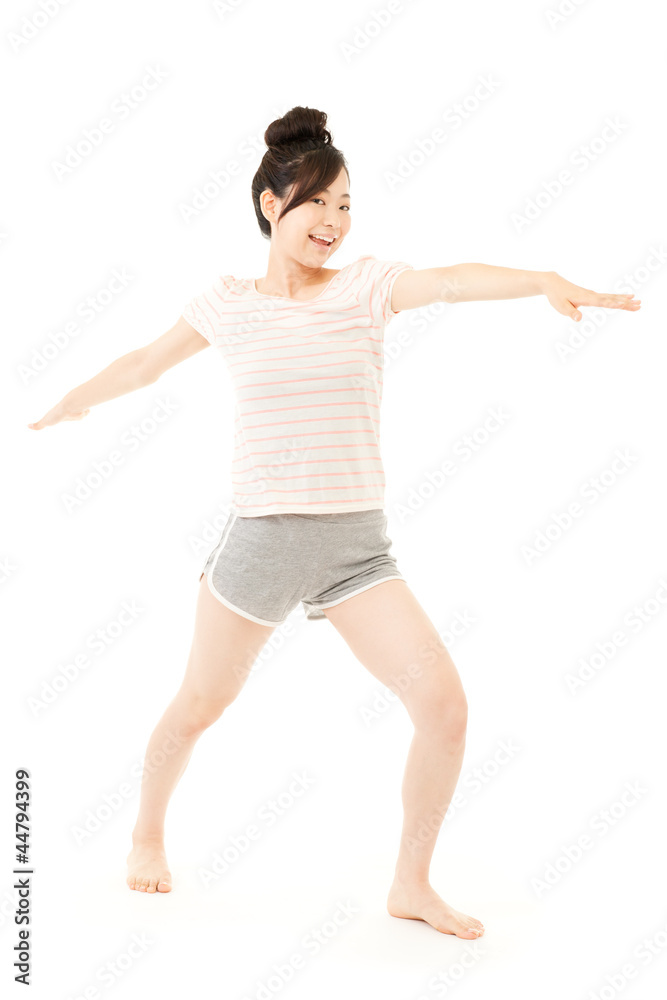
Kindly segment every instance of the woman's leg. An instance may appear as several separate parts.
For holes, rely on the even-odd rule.
[[[444,902],[429,884],[429,868],[437,836],[456,787],[464,753],[467,716],[467,702],[458,672],[436,629],[404,580],[388,580],[323,611],[363,665],[403,701],[415,728],[407,759],[402,789],[404,820],[394,879],[386,904],[391,915],[424,920],[442,932],[473,939],[485,932],[481,922],[454,909]]]
[[[274,629],[249,620],[223,605],[211,592],[205,579],[200,578],[193,640],[183,681],[180,688],[166,709],[150,738],[145,757],[139,812],[132,835],[133,847],[129,854],[127,883],[131,889],[151,892],[171,890],[171,880],[164,849],[164,823],[167,806],[174,789],[186,767],[198,738],[237,697],[257,657]]]

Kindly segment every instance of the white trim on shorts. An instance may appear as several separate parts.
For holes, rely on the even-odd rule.
[[[238,516],[234,511],[232,515],[225,526],[218,550],[205,576],[209,590],[216,599],[225,606],[245,618],[254,622],[267,626],[276,627],[284,622],[274,622],[262,619],[255,616],[234,605],[217,592],[213,585],[212,578],[213,571],[229,536],[230,531]]]
[[[337,605],[350,598],[371,588],[380,583],[394,579],[399,579],[407,582],[403,576],[394,575],[375,580],[354,591],[349,593],[338,599],[328,604],[320,605],[315,605],[308,601],[304,602],[311,608],[315,610],[323,610]]]
[[[256,617],[234,605],[219,594],[214,588],[210,576],[212,568],[206,576],[207,583],[210,591],[216,599],[228,608],[234,611],[245,618],[257,623],[267,626],[278,626],[285,622],[272,622]]]

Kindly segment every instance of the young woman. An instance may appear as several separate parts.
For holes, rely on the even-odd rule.
[[[164,763],[144,773],[139,812],[128,857],[128,887],[147,892],[168,892],[173,888],[163,842],[166,806],[200,736],[233,702],[272,631],[301,601],[309,619],[328,618],[364,666],[387,688],[413,663],[421,669],[398,693],[415,727],[402,786],[404,817],[400,848],[386,907],[393,916],[422,920],[444,933],[473,939],[485,932],[482,923],[445,903],[428,881],[435,841],[458,780],[465,744],[467,705],[459,674],[436,629],[408,587],[391,554],[384,508],[384,477],[379,445],[383,329],[397,312],[435,303],[543,295],[557,311],[578,321],[580,305],[638,310],[631,294],[600,294],[569,282],[554,272],[533,272],[471,263],[415,271],[410,264],[364,256],[336,271],[326,266],[351,229],[349,175],[344,157],[333,145],[324,112],[297,106],[266,129],[267,150],[251,185],[259,229],[270,242],[267,273],[260,281],[225,275],[189,302],[174,327],[153,342],[122,357],[68,394],[31,429],[86,417],[91,406],[155,382],[168,369],[212,344],[222,352],[232,377],[236,401],[232,512],[201,571],[194,635],[183,682],[150,737],[145,758],[164,757]]]

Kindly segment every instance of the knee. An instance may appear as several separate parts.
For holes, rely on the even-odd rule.
[[[228,705],[228,701],[189,697],[180,701],[176,709],[178,717],[177,725],[180,735],[185,739],[200,735],[215,722],[219,719],[224,710]]]
[[[464,742],[467,728],[468,712],[467,699],[462,691],[454,693],[436,690],[426,694],[410,712],[415,728],[438,734],[445,741],[457,744]]]

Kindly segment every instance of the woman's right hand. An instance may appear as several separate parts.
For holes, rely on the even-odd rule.
[[[31,429],[38,430],[58,423],[67,420],[79,420],[90,414],[90,409],[74,409],[67,401],[65,397],[50,410],[38,421],[27,425]]]

